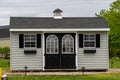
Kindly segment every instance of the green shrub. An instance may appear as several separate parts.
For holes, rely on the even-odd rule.
[[[119,57],[120,59],[120,49],[118,49],[117,52],[117,57]]]
[[[0,50],[0,54],[4,55],[4,58],[7,59],[9,58],[10,52],[10,47],[6,46],[5,47],[1,47]]]
[[[113,48],[110,48],[109,52],[109,56],[110,58],[117,57],[117,49]]]

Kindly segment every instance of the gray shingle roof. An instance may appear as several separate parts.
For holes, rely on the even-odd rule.
[[[51,17],[11,17],[10,20],[10,28],[13,29],[34,29],[32,28],[37,29],[57,29],[61,28],[65,29],[63,28],[70,29],[68,28],[73,29],[73,28],[75,29],[79,29],[86,28],[84,29],[88,28],[86,29],[93,28],[109,28],[109,27],[106,22],[104,18],[90,17],[63,17],[63,19],[55,19]]]
[[[0,30],[1,29],[9,28],[9,25],[3,25],[5,26],[0,26]]]
[[[0,38],[10,38],[9,26],[0,26]]]

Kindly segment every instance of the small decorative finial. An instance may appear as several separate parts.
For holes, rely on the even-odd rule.
[[[54,13],[58,12],[56,13],[62,13],[63,11],[58,8],[52,12]]]
[[[62,19],[62,15],[61,14],[63,11],[58,8],[53,11],[54,15],[54,19]]]

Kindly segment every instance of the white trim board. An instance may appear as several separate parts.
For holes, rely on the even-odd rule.
[[[75,39],[75,43],[76,55],[75,57],[76,61],[75,59],[76,65],[76,69],[77,71],[79,66],[78,65],[78,33],[76,31]]]
[[[44,66],[45,68],[45,55],[44,57],[45,51],[45,46],[44,35],[44,31],[42,34],[42,40],[43,44],[42,42],[42,47],[43,51],[42,49],[43,54],[42,52],[43,56],[43,69],[41,70],[45,70]]]
[[[94,28],[92,29],[11,29],[8,31],[110,31],[110,28]]]

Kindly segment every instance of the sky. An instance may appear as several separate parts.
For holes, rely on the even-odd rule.
[[[65,17],[95,17],[95,13],[99,13],[101,9],[109,9],[110,6],[109,6],[111,2],[116,1],[114,0],[0,0],[0,26],[3,25],[9,25],[10,16],[11,17],[53,17],[53,11],[58,8],[62,10],[63,11],[62,16]]]

